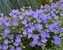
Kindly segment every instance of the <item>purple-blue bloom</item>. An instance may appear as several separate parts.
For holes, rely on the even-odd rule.
[[[14,46],[18,46],[19,44],[19,42],[14,42],[13,44]]]
[[[8,39],[5,39],[4,42],[4,44],[8,44],[9,43]]]
[[[42,44],[41,40],[40,42],[39,40],[37,43],[38,46],[41,46]]]
[[[38,34],[32,34],[32,38],[35,40],[40,38],[39,37]]]
[[[10,34],[10,29],[9,28],[5,28],[4,33],[8,34],[9,32]]]
[[[45,42],[46,44],[47,40],[46,38],[42,38],[41,40],[44,44]]]
[[[48,33],[43,30],[41,32],[41,36],[42,38],[46,38]]]
[[[6,20],[4,23],[6,26],[10,26],[10,22],[8,21],[7,23]]]
[[[20,24],[15,20],[13,20],[12,25],[14,26],[18,26]]]
[[[27,20],[25,19],[21,22],[25,25],[27,24]]]
[[[18,38],[20,38],[20,34],[17,34],[16,36],[16,40]]]
[[[36,12],[34,12],[32,17],[37,18],[38,18],[38,13]]]
[[[19,18],[20,19],[22,20],[24,17],[23,15],[20,15]]]
[[[20,12],[17,10],[14,9],[8,14],[13,17],[15,15],[20,15]]]
[[[43,28],[41,24],[37,23],[36,25],[35,23],[35,28],[40,31],[41,29],[42,31],[42,27]]]
[[[7,50],[8,49],[8,45],[6,44],[2,44],[2,48],[3,50]]]
[[[2,34],[3,38],[4,37],[8,36],[6,35],[10,33],[10,29],[9,28],[5,28],[4,32]]]
[[[2,21],[0,21],[0,27],[2,25]]]
[[[21,42],[21,38],[18,38],[18,36],[15,40],[15,41],[20,43]]]
[[[5,37],[7,36],[7,33],[2,33],[2,36]]]
[[[16,50],[13,48],[13,47],[9,49],[11,50]]]
[[[14,39],[14,35],[12,34],[10,34],[9,39]]]
[[[51,3],[51,5],[45,4],[47,5],[45,5],[39,9],[36,9],[36,11],[34,11],[30,8],[29,10],[27,9],[28,10],[24,9],[25,10],[21,12],[18,10],[13,9],[9,14],[10,16],[11,17],[7,16],[1,18],[0,16],[0,30],[4,32],[1,32],[0,33],[3,33],[1,35],[3,36],[1,37],[0,38],[1,40],[3,37],[4,40],[2,45],[0,45],[0,50],[9,50],[7,49],[12,50],[22,50],[21,45],[24,49],[22,42],[21,43],[22,37],[24,40],[24,37],[29,39],[32,38],[32,40],[30,44],[31,47],[35,47],[36,45],[41,46],[43,45],[43,42],[46,46],[44,47],[48,46],[45,44],[47,44],[49,40],[52,40],[49,42],[54,41],[52,43],[56,44],[57,45],[61,44],[61,38],[60,38],[63,34],[62,35],[63,31],[63,28],[61,26],[61,22],[60,24],[61,19],[59,22],[59,16],[62,17],[63,11],[62,13],[63,7],[62,1],[63,2],[62,0],[59,1],[55,3]],[[17,25],[17,32],[13,32],[16,31],[11,29],[15,27],[16,28]],[[22,27],[22,23],[23,25],[25,27]],[[49,39],[50,37],[51,39]]]
[[[57,36],[53,36],[54,40],[54,44],[58,45],[61,44],[61,39]]]
[[[31,42],[30,45],[32,47],[33,47],[37,44],[35,42]]]
[[[22,48],[20,47],[16,47],[16,50],[22,50]]]

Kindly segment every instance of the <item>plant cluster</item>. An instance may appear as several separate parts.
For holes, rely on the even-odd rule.
[[[28,45],[25,46],[24,42],[27,42],[25,40],[27,39],[25,38],[30,39],[28,41],[30,46],[33,47],[38,46],[42,47],[43,50],[44,50],[44,46],[46,48],[48,48],[48,46],[60,45],[62,41],[61,42],[61,37],[63,32],[63,28],[61,27],[61,23],[59,19],[63,16],[63,1],[61,0],[55,3],[50,4],[52,5],[47,5],[47,4],[44,6],[41,5],[40,9],[38,11],[38,9],[35,11],[33,11],[29,6],[29,9],[25,9],[25,6],[22,10],[22,11],[17,10],[13,9],[9,14],[9,16],[3,16],[5,15],[1,14],[2,17],[0,17],[0,49],[3,50],[9,50],[7,49],[12,50],[22,50],[22,48],[26,48]]]

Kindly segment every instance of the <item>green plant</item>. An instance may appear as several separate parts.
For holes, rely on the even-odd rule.
[[[8,15],[8,14],[12,9],[19,9],[22,8],[24,5],[26,8],[27,6],[31,6],[35,10],[35,9],[39,9],[40,5],[49,4],[55,0],[0,0],[0,13],[4,13],[5,15]],[[55,1],[56,1],[56,0]]]

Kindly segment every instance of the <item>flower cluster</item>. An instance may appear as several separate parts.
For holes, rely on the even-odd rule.
[[[28,39],[32,38],[32,40],[29,45],[32,47],[35,47],[36,45],[39,46],[43,46],[44,43],[46,46],[49,40],[53,45],[59,45],[61,43],[61,39],[60,36],[62,32],[63,34],[63,28],[60,26],[61,22],[59,20],[60,17],[63,16],[63,4],[61,3],[63,3],[61,0],[55,3],[50,4],[52,5],[47,5],[47,4],[43,6],[41,5],[40,9],[38,10],[37,8],[36,11],[33,11],[30,7],[28,10],[24,9],[22,9],[21,13],[19,10],[15,10],[15,9],[10,12],[9,15],[10,16],[4,16],[3,14],[1,18],[0,16],[0,42],[1,40],[2,44],[0,44],[0,49],[3,50],[9,50],[7,49],[12,50],[22,50],[23,44],[22,45],[22,40],[20,40],[24,37],[28,38]]]

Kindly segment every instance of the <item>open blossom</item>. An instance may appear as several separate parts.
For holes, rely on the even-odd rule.
[[[4,44],[8,44],[9,43],[8,39],[5,39],[4,42]]]
[[[20,38],[20,34],[17,34],[16,36],[16,40],[18,38]]]
[[[54,44],[59,45],[61,43],[61,39],[57,36],[53,36],[54,40]]]
[[[11,50],[16,50],[13,48],[13,47],[9,49]]]
[[[41,40],[44,44],[45,42],[46,44],[47,40],[46,38],[42,38]]]
[[[7,33],[2,33],[2,36],[5,37],[7,36]]]
[[[10,29],[8,28],[7,27],[4,31],[4,33],[8,33],[6,34],[10,33]]]
[[[18,46],[19,44],[19,42],[14,42],[13,44],[14,46]]]
[[[20,19],[22,20],[24,17],[23,15],[20,15],[19,18]]]
[[[18,26],[19,24],[15,19],[12,23],[13,26]]]
[[[46,38],[48,33],[43,30],[41,32],[41,36],[42,38]]]
[[[4,32],[2,34],[3,37],[5,37],[10,33],[10,29],[9,28],[5,28]]]
[[[3,50],[7,50],[8,49],[8,45],[6,44],[2,44],[2,48]]]
[[[10,22],[8,21],[7,23],[6,20],[4,23],[6,26],[10,26]]]
[[[21,38],[18,38],[18,36],[15,40],[15,41],[20,43],[21,42]]]
[[[40,38],[39,37],[37,34],[32,34],[32,38],[35,40]]]
[[[30,45],[32,47],[33,47],[37,44],[35,42],[31,42]]]
[[[42,45],[42,42],[38,40],[37,45],[40,46]]]
[[[13,39],[14,37],[14,35],[12,33],[9,37],[9,39]]]
[[[0,27],[2,25],[2,21],[0,21]]]
[[[22,48],[20,47],[16,47],[16,50],[22,50]]]
[[[19,11],[14,9],[15,10],[13,10],[8,14],[13,17],[15,16],[13,15],[20,15],[20,12]]]

